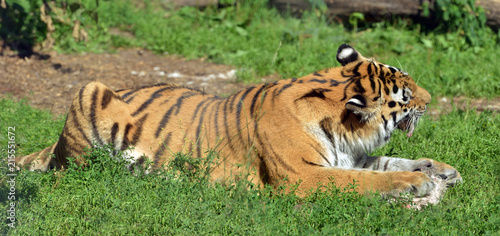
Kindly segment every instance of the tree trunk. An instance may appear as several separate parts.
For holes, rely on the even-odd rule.
[[[174,6],[179,7],[187,6],[204,7],[211,5],[217,5],[219,1],[220,0],[166,0],[166,2],[174,3],[173,4]]]
[[[352,13],[357,12],[363,13],[365,17],[368,21],[380,21],[387,17],[396,16],[408,16],[413,18],[417,18],[421,20],[426,18],[423,14],[423,10],[422,5],[426,4],[429,6],[429,10],[433,11],[434,0],[379,0],[375,1],[371,0],[324,0],[328,8],[327,12],[336,16],[342,19],[347,19]],[[485,11],[487,19],[487,25],[495,29],[500,28],[500,0],[476,0],[476,5],[483,7]],[[293,12],[300,12],[311,7],[310,6],[307,0],[270,0],[270,4],[281,10],[289,9]]]

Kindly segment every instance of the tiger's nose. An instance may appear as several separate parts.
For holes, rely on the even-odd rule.
[[[431,101],[431,96],[429,92],[424,89],[420,87],[418,87],[416,92],[417,93],[413,95],[419,100],[426,105],[430,103]]]

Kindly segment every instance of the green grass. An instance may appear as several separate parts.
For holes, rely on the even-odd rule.
[[[123,168],[123,162],[110,158],[105,149],[97,149],[87,158],[94,162],[84,171],[76,171],[74,167],[63,173],[41,173],[22,171],[16,177],[16,229],[8,227],[6,217],[9,202],[6,198],[9,191],[6,164],[0,165],[0,203],[2,223],[0,230],[3,234],[29,235],[38,234],[56,234],[60,235],[81,234],[201,234],[284,234],[301,235],[313,233],[318,234],[401,234],[405,235],[424,234],[497,234],[500,230],[500,191],[499,176],[500,136],[500,116],[485,112],[479,115],[472,111],[455,111],[436,120],[424,119],[418,127],[413,137],[408,139],[403,132],[397,132],[388,145],[377,151],[375,155],[388,155],[414,159],[422,157],[428,157],[451,164],[461,172],[465,183],[449,190],[439,204],[419,211],[404,208],[402,203],[389,203],[376,196],[362,196],[351,193],[343,193],[332,187],[328,192],[318,192],[303,200],[293,195],[269,195],[269,189],[257,190],[247,190],[245,182],[239,182],[232,186],[211,185],[203,175],[193,175],[176,169],[154,174],[134,176]],[[63,124],[63,118],[53,119],[49,113],[30,108],[23,102],[13,102],[9,99],[2,99],[0,103],[2,112],[0,116],[0,145],[5,147],[7,143],[7,127],[16,126],[16,150],[21,154],[26,154],[55,142]],[[4,149],[0,155],[4,164],[7,153]],[[179,154],[178,159],[181,163],[185,156]]]
[[[440,203],[420,211],[405,209],[402,203],[389,203],[376,196],[361,196],[351,193],[343,193],[332,187],[328,192],[318,192],[303,200],[293,195],[269,195],[269,189],[248,190],[244,181],[231,186],[214,185],[208,182],[205,176],[186,173],[175,169],[155,174],[134,176],[123,168],[123,163],[112,158],[102,149],[98,149],[89,157],[94,163],[83,171],[69,170],[63,173],[37,173],[22,171],[16,177],[16,229],[8,228],[5,210],[0,211],[3,220],[0,230],[2,234],[32,235],[43,234],[69,235],[74,234],[246,234],[389,234],[393,235],[434,234],[500,234],[500,214],[500,117],[485,111],[479,115],[472,111],[455,111],[436,120],[424,119],[410,140],[402,132],[397,132],[388,145],[376,151],[373,155],[386,155],[414,159],[426,157],[451,164],[461,172],[464,183],[448,191]],[[202,11],[189,7],[174,11],[164,8],[155,1],[137,6],[128,1],[100,1],[100,6],[94,10],[99,16],[99,23],[95,23],[88,12],[78,10],[70,19],[79,19],[89,34],[89,42],[77,42],[71,38],[71,27],[66,25],[54,33],[57,50],[65,52],[80,52],[85,51],[104,52],[110,48],[127,47],[142,47],[160,53],[178,54],[191,58],[204,57],[213,62],[229,64],[238,67],[241,81],[252,81],[259,76],[277,73],[283,77],[297,77],[325,67],[338,66],[334,56],[340,43],[350,43],[364,55],[406,70],[434,96],[451,96],[500,97],[500,76],[498,36],[487,29],[485,44],[481,47],[469,46],[459,32],[441,32],[424,31],[417,25],[410,26],[402,21],[379,23],[358,31],[348,30],[342,25],[307,14],[299,20],[266,7],[266,1],[248,1],[238,6],[221,9],[208,8]],[[63,116],[54,118],[49,112],[29,108],[26,101],[15,102],[11,99],[1,99],[0,107],[0,145],[6,147],[8,140],[8,127],[15,127],[16,153],[20,155],[40,150],[56,142],[64,124]],[[9,187],[7,164],[0,166],[0,209],[9,209]],[[128,39],[108,33],[111,27],[131,32],[136,38]],[[82,1],[87,9],[94,9],[93,1]],[[6,164],[7,150],[2,149],[0,159]],[[178,160],[182,161],[187,156],[179,155]]]
[[[301,18],[294,18],[267,7],[267,1],[245,1],[237,5],[220,9],[208,8],[202,11],[187,6],[175,12],[154,1],[137,7],[128,1],[112,2],[102,1],[96,11],[99,15],[99,24],[94,26],[90,20],[86,21],[91,40],[87,43],[71,41],[70,32],[56,45],[59,50],[68,52],[93,50],[98,51],[111,47],[132,46],[142,47],[160,53],[178,54],[190,58],[206,58],[210,61],[232,65],[239,68],[239,78],[243,81],[253,81],[260,76],[276,73],[285,78],[302,76],[326,67],[339,66],[335,59],[336,51],[341,43],[350,43],[364,55],[406,70],[424,87],[433,95],[488,97],[500,97],[500,67],[496,59],[500,56],[499,37],[488,28],[484,34],[484,46],[474,47],[467,44],[465,37],[458,32],[445,32],[423,31],[420,26],[402,21],[377,23],[358,31],[349,30],[342,25],[307,13]],[[111,27],[130,32],[136,37],[129,39],[107,33]]]

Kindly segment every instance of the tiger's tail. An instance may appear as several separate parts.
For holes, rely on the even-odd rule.
[[[38,152],[33,153],[25,156],[17,156],[15,159],[16,167],[19,171],[19,169],[24,168],[30,170],[37,170],[46,171],[51,168],[57,166],[57,161],[54,155],[53,155],[57,146],[58,142],[57,142],[52,145]]]

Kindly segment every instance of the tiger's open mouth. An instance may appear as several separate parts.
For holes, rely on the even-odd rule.
[[[400,129],[404,131],[407,131],[407,136],[408,138],[412,137],[415,127],[419,117],[415,116],[406,116],[404,119],[399,122],[398,127]]]

